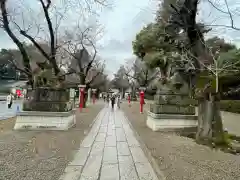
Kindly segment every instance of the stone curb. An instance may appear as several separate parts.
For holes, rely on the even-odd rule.
[[[104,105],[100,110],[97,115],[93,121],[89,126],[90,127],[92,127],[94,124],[98,119],[101,113],[101,112],[105,107]]]
[[[126,112],[123,112],[125,117],[125,118],[133,131],[136,138],[140,144],[141,147],[144,153],[152,166],[152,167],[154,170],[159,180],[166,180],[166,179],[163,173],[160,169],[156,161],[152,156],[151,153],[145,144],[142,140],[140,136],[134,128],[131,123],[128,119],[125,113]]]

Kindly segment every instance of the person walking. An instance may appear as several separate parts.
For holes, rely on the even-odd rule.
[[[110,97],[108,93],[106,98],[108,105],[109,103],[109,101]]]
[[[111,100],[112,110],[114,110],[115,99],[115,95],[112,95]]]
[[[117,101],[117,105],[120,110],[120,106],[121,100],[120,95],[118,95]]]
[[[8,109],[10,109],[12,105],[13,101],[13,97],[11,93],[7,96],[7,100],[6,98],[7,102]]]

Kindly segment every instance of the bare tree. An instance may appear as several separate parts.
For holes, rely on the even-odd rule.
[[[99,30],[94,27],[88,27],[82,30],[82,27],[78,24],[73,30],[69,30],[65,32],[65,36],[63,42],[64,46],[62,46],[63,52],[66,52],[71,60],[70,68],[69,73],[75,73],[79,76],[80,84],[84,84],[89,88],[91,84],[97,76],[103,74],[104,68],[104,64],[102,63],[97,55],[97,50],[96,43],[98,39],[102,32],[102,29]]]
[[[148,87],[151,82],[155,79],[157,74],[158,74],[158,70],[156,69],[152,69],[148,68],[144,61],[141,61],[141,60],[137,58],[134,62],[132,66],[128,68],[126,75],[134,80],[135,80],[137,85],[140,86]]]
[[[57,63],[57,52],[60,45],[58,40],[60,23],[65,16],[66,12],[71,8],[68,7],[76,8],[72,6],[71,7],[72,3],[79,4],[84,10],[83,6],[87,6],[88,12],[93,11],[91,4],[96,3],[104,5],[105,1],[98,1],[94,0],[90,2],[90,1],[81,2],[77,0],[75,1],[64,1],[63,6],[65,11],[58,11],[57,2],[52,3],[52,0],[39,0],[36,2],[36,6],[41,6],[41,12],[43,13],[44,21],[43,27],[39,24],[36,22],[39,21],[38,16],[34,18],[37,21],[30,24],[26,25],[25,18],[27,17],[22,16],[21,18],[22,25],[20,25],[19,21],[15,21],[10,14],[10,11],[8,7],[8,0],[0,0],[1,10],[1,26],[8,35],[18,47],[23,57],[24,67],[24,71],[28,76],[30,81],[33,81],[32,73],[30,65],[31,60],[28,54],[20,37],[18,37],[18,33],[29,42],[33,44],[36,48],[42,55],[44,57],[45,61],[37,65],[44,69],[51,64],[52,70],[53,68],[54,73],[58,80],[62,80],[63,75],[62,75],[59,67]],[[43,39],[44,27],[47,27],[46,35],[47,39],[47,43],[49,44],[49,48],[50,52],[48,52],[41,46]],[[37,35],[33,35],[30,30],[33,29],[37,31]],[[12,27],[16,28],[19,33],[14,32],[16,31]],[[36,37],[39,35],[41,37]],[[28,7],[24,7],[25,9]]]
[[[32,87],[34,82],[33,76],[33,72],[30,65],[31,61],[30,56],[26,49],[26,46],[21,42],[21,38],[12,32],[16,30],[17,30],[19,34],[30,42],[40,53],[43,57],[44,61],[42,62],[37,62],[38,66],[42,69],[46,69],[47,68],[47,64],[51,64],[51,66],[54,72],[55,76],[59,76],[60,70],[57,64],[56,58],[57,46],[57,30],[59,26],[57,23],[55,28],[54,28],[50,13],[52,5],[52,1],[51,0],[47,0],[46,2],[43,0],[39,0],[39,3],[42,9],[47,26],[49,39],[48,40],[50,48],[49,49],[50,51],[47,50],[42,46],[43,42],[40,42],[37,38],[37,36],[32,35],[30,32],[31,27],[30,23],[26,29],[25,18],[24,16],[20,17],[22,18],[23,25],[22,26],[10,16],[9,17],[10,10],[7,10],[7,0],[2,0],[1,3],[1,7],[3,28],[11,38],[18,47],[22,55],[24,64],[24,72],[28,75],[31,82]],[[38,32],[40,31],[40,27],[39,27],[36,22],[34,27]],[[11,29],[10,27],[10,23],[13,24],[16,29]],[[17,69],[17,65],[15,65],[16,67]],[[8,20],[10,19],[11,21]],[[36,81],[35,84],[36,86]]]
[[[125,74],[127,74],[126,71],[125,67],[122,64],[118,70],[116,74],[114,74],[114,78],[111,82],[112,86],[118,89],[122,92],[122,97],[124,97],[125,93],[125,91],[130,87],[129,80],[130,82],[130,78]]]

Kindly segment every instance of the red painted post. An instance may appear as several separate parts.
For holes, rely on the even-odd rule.
[[[141,90],[140,95],[140,113],[143,113],[143,109],[144,99],[144,92],[145,91]]]
[[[84,105],[84,92],[86,85],[80,85],[78,86],[79,88],[79,108],[81,112]]]
[[[132,105],[130,104],[131,102],[130,92],[128,95],[128,102],[130,107]]]

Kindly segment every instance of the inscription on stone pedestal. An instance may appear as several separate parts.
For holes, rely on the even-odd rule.
[[[27,96],[27,100],[24,101],[23,106],[23,110],[26,111],[38,111],[57,112],[66,112],[72,110],[73,106],[70,102],[69,104],[70,98],[70,91],[67,89],[59,89],[41,88],[36,88],[38,89],[28,90]]]
[[[194,115],[195,113],[195,107],[191,106],[187,106],[173,105],[163,105],[151,104],[150,107],[150,112],[152,112],[156,114],[179,114]]]
[[[150,107],[150,112],[157,114],[170,114],[189,115],[194,115],[195,113],[195,106],[196,102],[194,99],[190,98],[187,92],[187,86],[188,85],[184,84],[181,89],[176,89],[174,90],[167,86],[168,85],[163,85],[162,90],[159,90],[155,96],[154,97],[154,104],[151,104]]]
[[[57,128],[57,126],[37,126],[37,128]]]

